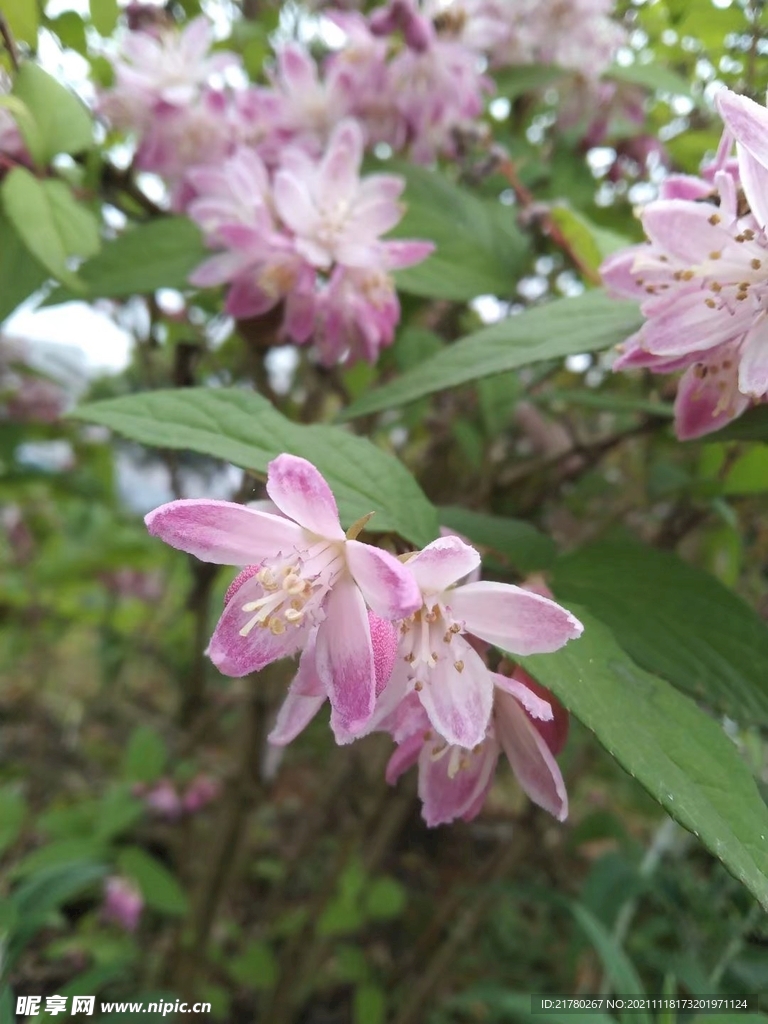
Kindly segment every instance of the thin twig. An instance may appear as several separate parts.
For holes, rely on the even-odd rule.
[[[0,11],[0,33],[5,47],[9,55],[14,70],[18,71],[20,66],[18,50],[15,39],[8,23],[2,11]]]
[[[498,169],[508,181],[513,190],[524,213],[528,218],[539,222],[544,232],[556,246],[562,250],[590,283],[599,285],[601,281],[600,275],[583,261],[552,217],[547,208],[537,201],[534,196],[519,178],[515,165],[511,159],[507,157],[499,162]]]

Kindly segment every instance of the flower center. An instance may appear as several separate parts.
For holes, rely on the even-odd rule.
[[[262,589],[262,596],[243,605],[241,610],[251,617],[239,631],[244,638],[256,627],[268,629],[275,635],[283,634],[290,627],[312,626],[324,618],[322,602],[345,565],[340,545],[323,542],[288,558],[279,557],[266,560],[254,575]]]
[[[447,756],[448,760],[446,769],[448,777],[452,779],[460,772],[471,768],[476,757],[483,749],[487,741],[484,741],[471,750],[455,745],[448,744],[445,740],[430,729],[425,732],[424,737],[425,744],[431,744],[430,759],[435,762]]]
[[[460,656],[461,651],[456,649],[456,645],[451,646],[456,637],[461,634],[463,626],[454,620],[448,608],[438,600],[430,607],[426,604],[407,619],[403,621],[400,627],[401,636],[400,645],[405,662],[410,666],[409,677],[415,681],[414,688],[419,691],[428,677],[429,670],[435,667],[440,660],[447,659],[451,660],[456,671],[461,672],[465,668]]]

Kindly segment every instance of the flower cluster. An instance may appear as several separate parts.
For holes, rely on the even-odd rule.
[[[201,226],[209,246],[224,250],[203,263],[190,278],[198,286],[230,284],[225,309],[237,319],[261,315],[282,301],[285,305],[283,332],[299,345],[313,339],[321,362],[330,365],[344,358],[375,360],[381,348],[391,343],[401,311],[390,271],[421,261],[434,249],[430,242],[381,240],[379,236],[393,228],[403,214],[397,200],[405,185],[402,178],[391,175],[359,176],[363,153],[363,139],[358,122],[347,118],[335,128],[323,157],[316,161],[300,148],[287,147],[273,176],[255,152],[242,148],[217,168],[199,168],[188,174],[197,196],[189,205],[189,215]]]
[[[202,227],[207,244],[218,252],[190,278],[197,287],[229,285],[225,309],[238,319],[259,316],[283,302],[282,337],[301,345],[312,340],[323,364],[364,359],[372,362],[392,339],[401,312],[390,272],[424,259],[432,249],[429,243],[379,241],[401,218],[397,200],[405,183],[393,174],[359,178],[364,149],[383,144],[421,164],[455,152],[460,133],[476,124],[493,85],[483,72],[487,65],[551,60],[594,77],[607,65],[600,54],[615,49],[620,31],[606,16],[612,0],[583,0],[579,5],[554,3],[544,17],[541,4],[492,0],[390,0],[367,15],[356,11],[326,10],[325,17],[344,33],[344,44],[319,62],[300,44],[290,41],[279,46],[265,86],[248,85],[239,57],[223,50],[212,55],[212,26],[200,16],[179,32],[161,16],[137,18],[114,59],[115,84],[101,96],[99,111],[115,128],[133,133],[137,140],[136,169],[158,173],[169,185],[173,209],[187,213]]]
[[[675,405],[675,426],[678,437],[685,440],[710,433],[742,414],[752,404],[768,398],[768,291],[765,286],[768,263],[768,110],[724,88],[717,96],[717,105],[726,127],[716,160],[702,171],[702,177],[672,176],[663,184],[660,198],[646,205],[640,218],[649,241],[611,256],[602,267],[605,284],[616,295],[640,299],[646,323],[621,346],[614,370],[642,367],[658,373],[682,372]]]
[[[480,554],[458,537],[447,535],[402,560],[356,539],[366,519],[343,534],[331,489],[315,467],[299,457],[282,455],[269,464],[267,490],[277,513],[220,501],[182,500],[163,505],[147,516],[148,530],[173,546],[211,562],[244,566],[227,591],[224,611],[208,647],[209,656],[224,674],[243,677],[280,658],[301,652],[298,669],[269,739],[274,745],[287,745],[328,701],[331,707],[331,726],[338,743],[347,743],[374,730],[389,732],[398,745],[387,773],[392,781],[410,764],[418,762],[425,817],[430,824],[474,816],[480,809],[501,749],[505,752],[527,793],[561,819],[568,812],[564,787],[553,756],[563,738],[563,710],[519,670],[510,678],[491,671],[486,660],[490,644],[518,655],[552,652],[582,633],[581,623],[548,597],[511,585],[477,580]]]

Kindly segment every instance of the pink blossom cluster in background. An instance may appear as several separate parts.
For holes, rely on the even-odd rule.
[[[401,312],[390,271],[421,261],[434,249],[430,242],[384,241],[379,238],[401,219],[402,209],[397,200],[405,185],[402,178],[392,175],[359,176],[364,143],[358,122],[347,118],[336,127],[321,159],[314,159],[299,147],[287,147],[273,176],[254,152],[241,148],[218,168],[200,168],[188,174],[197,194],[189,206],[189,214],[200,226],[210,247],[224,250],[203,263],[190,278],[198,286],[230,284],[225,310],[237,318],[257,316],[285,301],[283,331],[288,338],[300,344],[313,340],[322,363],[331,364],[345,358],[375,360],[381,347],[390,344]]]
[[[648,242],[616,253],[603,264],[602,273],[607,286],[615,295],[639,299],[646,323],[622,345],[613,369],[645,368],[657,373],[682,372],[675,405],[675,429],[680,440],[693,438],[715,431],[768,397],[768,295],[765,287],[768,253],[768,109],[724,88],[717,96],[717,105],[726,125],[716,160],[702,171],[702,177],[672,175],[663,184],[660,198],[644,207],[641,218]]]
[[[490,669],[488,659],[491,644],[517,655],[553,652],[582,633],[581,623],[546,595],[511,585],[479,580],[480,555],[457,536],[445,536],[402,559],[356,539],[363,520],[344,535],[333,495],[314,465],[300,458],[284,454],[270,463],[266,489],[280,515],[223,501],[188,499],[165,504],[146,517],[149,532],[208,562],[245,566],[226,594],[224,611],[207,650],[213,662],[227,676],[244,676],[280,658],[300,653],[298,669],[269,740],[278,747],[291,742],[329,700],[336,742],[347,743],[373,731],[387,731],[399,745],[388,770],[391,782],[410,765],[418,762],[425,819],[432,825],[477,814],[489,789],[499,754],[503,749],[528,795],[561,820],[567,813],[567,797],[554,755],[563,739],[563,713],[556,702],[519,669],[510,678]]]
[[[187,213],[202,227],[207,244],[218,252],[190,277],[196,287],[228,286],[225,310],[238,319],[259,316],[284,302],[281,336],[300,345],[312,341],[323,364],[364,359],[372,363],[392,340],[401,313],[391,272],[423,260],[432,249],[428,242],[381,241],[402,217],[398,200],[405,182],[395,175],[359,176],[364,151],[381,143],[421,164],[455,154],[458,134],[477,123],[493,85],[483,71],[490,64],[553,61],[595,80],[621,40],[621,29],[607,18],[611,4],[602,0],[548,5],[490,0],[461,0],[447,5],[434,0],[390,0],[369,14],[326,7],[324,16],[344,33],[344,44],[319,61],[296,41],[279,45],[265,85],[248,85],[238,56],[224,51],[211,54],[212,28],[202,17],[178,31],[161,18],[142,18],[135,4],[129,20],[140,27],[126,33],[114,61],[115,84],[101,95],[99,110],[111,125],[136,137],[135,168],[160,174],[170,188],[173,209]]]
[[[123,876],[113,875],[105,881],[104,896],[101,912],[104,919],[131,933],[135,932],[138,927],[144,905],[143,897],[140,890],[132,880]]]
[[[168,821],[174,821],[186,814],[196,814],[219,796],[220,786],[217,780],[201,772],[183,790],[170,779],[164,778],[150,786],[140,784],[133,788],[134,795],[140,798],[148,809],[155,817]]]
[[[59,419],[69,403],[68,395],[59,384],[37,373],[28,365],[24,343],[19,340],[0,335],[0,421],[52,423]]]

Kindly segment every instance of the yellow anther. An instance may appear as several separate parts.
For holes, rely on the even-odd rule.
[[[277,636],[283,634],[286,628],[285,623],[280,619],[276,617],[272,617],[268,622],[268,626],[272,634]]]
[[[458,660],[454,663],[454,667],[457,672],[461,673],[464,668],[464,664],[463,660]]]

